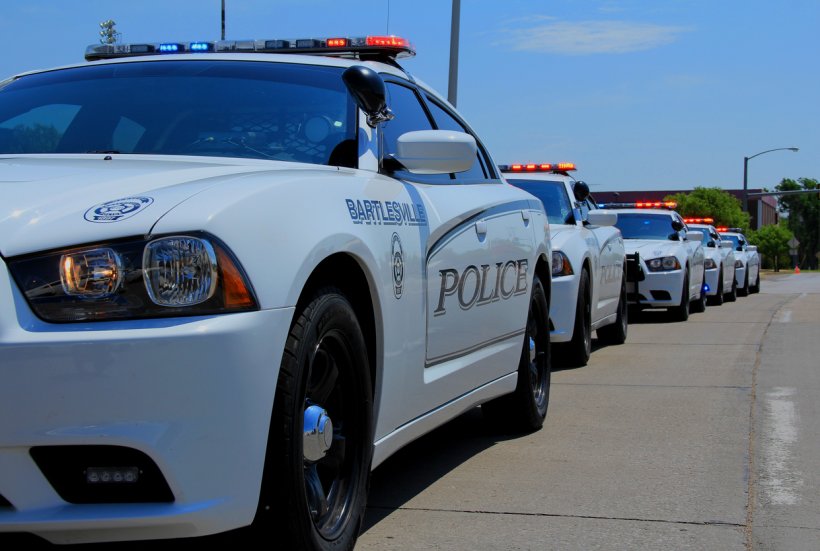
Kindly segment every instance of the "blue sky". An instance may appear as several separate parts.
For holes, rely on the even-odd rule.
[[[749,188],[773,187],[783,178],[820,178],[820,47],[817,36],[820,25],[820,3],[816,0],[546,0],[462,0],[457,108],[474,127],[498,163],[574,161],[578,166],[577,176],[599,190],[691,189],[697,186],[741,188],[744,158],[772,148],[799,147],[800,152],[776,151],[749,160]],[[220,39],[222,0],[21,0],[5,2],[0,20],[0,78],[32,69],[82,62],[85,46],[99,42],[99,22],[113,18],[124,42],[152,42]],[[227,39],[394,34],[410,39],[418,55],[403,62],[405,68],[447,96],[451,3],[446,0],[225,0]]]

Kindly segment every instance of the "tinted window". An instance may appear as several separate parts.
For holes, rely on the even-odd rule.
[[[571,224],[575,222],[572,213],[572,207],[566,191],[565,185],[561,182],[534,180],[512,179],[508,179],[509,183],[530,193],[540,199],[544,206],[550,224]]]
[[[386,82],[387,103],[395,117],[381,126],[384,139],[384,156],[395,154],[397,150],[397,139],[406,132],[422,130],[431,130],[433,127],[415,91],[408,87],[391,82]],[[418,181],[435,183],[451,181],[451,175],[447,174],[423,175],[412,174],[404,170],[395,172],[397,176]]]
[[[463,125],[434,101],[431,100],[427,103],[438,129],[447,130],[452,130],[461,132],[470,133]],[[471,168],[467,171],[456,173],[455,178],[466,181],[475,180],[483,180],[487,178],[481,160],[481,152],[478,151],[476,160]]]
[[[260,62],[219,61],[170,61],[118,64],[81,67],[25,76],[0,88],[0,153],[82,153],[96,151],[115,151],[127,153],[205,155],[231,157],[245,157],[328,164],[336,146],[352,143],[355,162],[356,114],[355,107],[342,81],[340,68]]]
[[[678,240],[678,234],[672,227],[672,216],[660,214],[623,213],[619,212],[616,227],[621,230],[623,238],[630,239]]]

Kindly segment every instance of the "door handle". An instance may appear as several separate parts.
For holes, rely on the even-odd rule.
[[[482,220],[480,220],[475,223],[475,227],[477,235],[481,237],[485,236],[487,232],[487,225],[486,221]]]
[[[523,222],[524,220],[525,224],[528,224],[530,220],[530,214],[528,211],[524,210],[521,211]]]

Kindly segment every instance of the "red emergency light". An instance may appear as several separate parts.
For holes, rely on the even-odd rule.
[[[560,163],[526,163],[506,165],[499,165],[499,169],[503,172],[559,172],[576,171],[576,166],[574,163],[566,162]]]
[[[705,217],[707,218],[684,218],[684,222],[688,224],[714,224],[714,218]]]

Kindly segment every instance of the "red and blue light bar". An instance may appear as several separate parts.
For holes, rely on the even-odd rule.
[[[362,37],[343,37],[288,39],[233,40],[211,41],[128,44],[100,44],[88,46],[85,53],[85,59],[89,61],[137,56],[163,54],[204,53],[210,52],[223,53],[303,53],[333,55],[354,54],[358,55],[369,54],[385,56],[391,58],[411,57],[415,55],[415,50],[407,39],[391,35],[373,35]]]

